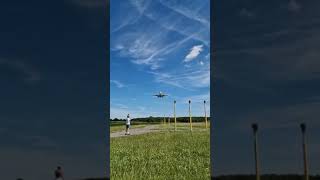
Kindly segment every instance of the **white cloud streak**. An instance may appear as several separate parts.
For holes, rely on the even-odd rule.
[[[154,35],[141,32],[135,33],[131,33],[121,36],[117,43],[113,49],[115,51],[119,51],[120,56],[128,56],[133,58],[132,62],[139,65],[148,65],[153,71],[161,67],[160,62],[167,60],[163,57],[173,52],[178,49],[185,43],[192,39],[195,35],[195,33],[176,41],[168,43],[162,42],[161,38],[162,39],[166,38],[168,32],[165,31],[156,33],[158,30],[151,28],[150,31],[158,35]]]
[[[207,1],[202,3],[190,1],[191,4],[184,4],[183,6],[176,2],[166,1],[155,1],[131,0],[130,2],[135,11],[128,11],[129,13],[133,12],[132,17],[125,18],[123,25],[117,26],[122,28],[129,24],[130,31],[113,32],[112,37],[112,51],[117,51],[119,56],[129,58],[132,63],[147,66],[154,76],[156,82],[190,90],[194,88],[199,88],[208,87],[210,82],[210,70],[206,66],[207,64],[202,61],[197,64],[200,69],[190,66],[186,68],[182,65],[181,68],[177,64],[177,68],[170,68],[163,71],[168,61],[175,61],[175,59],[169,59],[168,56],[181,50],[188,43],[192,41],[199,44],[190,49],[189,54],[182,58],[185,62],[189,62],[198,57],[205,47],[209,47],[209,16],[203,15],[203,8],[206,8]],[[177,59],[176,62],[181,64],[181,60]],[[168,38],[172,35],[176,38]],[[167,12],[164,16],[163,12]],[[130,22],[132,19],[134,23]]]
[[[111,83],[115,84],[118,88],[121,88],[126,87],[124,84],[117,80],[110,80],[110,84]]]
[[[197,45],[193,46],[190,50],[190,51],[186,56],[184,60],[184,62],[187,62],[191,61],[197,57],[198,57],[198,56],[201,52],[202,50],[203,52],[203,45]]]
[[[143,15],[145,10],[146,10],[149,5],[151,1],[147,0],[130,0],[130,2],[138,11],[141,15]]]
[[[210,21],[208,17],[203,17],[200,15],[199,15],[198,11],[200,11],[202,7],[200,7],[196,9],[195,10],[193,6],[192,9],[187,8],[183,6],[179,6],[179,3],[174,4],[172,0],[169,1],[163,0],[158,1],[163,5],[176,12],[192,20],[197,21],[201,23],[206,27],[209,28],[210,26]]]
[[[112,119],[116,118],[121,119],[125,119],[128,113],[129,115],[130,113],[130,117],[133,118],[149,117],[150,115],[155,116],[161,116],[158,112],[154,112],[150,111],[145,107],[141,106],[139,106],[135,108],[123,108],[112,106],[114,107],[110,107],[110,118]]]
[[[181,88],[188,90],[194,90],[194,88],[208,88],[210,85],[210,71],[209,67],[203,66],[200,70],[196,70],[192,69],[182,72],[178,73],[158,72],[149,72],[155,75],[155,81],[157,82],[166,84]]]
[[[207,93],[196,95],[191,96],[182,98],[180,98],[180,101],[184,103],[188,103],[189,100],[191,100],[191,102],[197,103],[201,103],[199,102],[203,103],[203,101],[207,101],[205,102],[208,103],[210,102],[210,92],[207,92]]]
[[[176,50],[185,43],[190,40],[199,40],[208,46],[209,34],[209,27],[199,27],[186,24],[184,20],[185,16],[180,17],[172,13],[168,13],[165,17],[157,11],[151,10],[152,8],[151,4],[156,2],[137,0],[130,0],[131,3],[138,13],[138,15],[134,13],[133,15],[126,18],[122,18],[126,21],[119,25],[114,31],[118,30],[129,24],[132,25],[139,22],[139,19],[144,18],[149,18],[152,22],[145,24],[133,25],[138,27],[134,31],[123,33],[114,41],[112,50],[118,51],[121,56],[131,57],[133,63],[140,65],[147,65],[153,70],[159,69],[161,66],[161,62],[167,60],[164,56]],[[173,32],[178,33],[184,37],[173,42],[168,39],[168,34]],[[168,8],[168,4],[164,2],[161,2],[165,7]],[[197,12],[192,11],[192,16],[196,16]],[[173,12],[178,9],[173,8],[169,9]],[[198,18],[190,18],[194,20]],[[207,38],[202,34],[206,34]],[[145,28],[141,28],[142,25]]]

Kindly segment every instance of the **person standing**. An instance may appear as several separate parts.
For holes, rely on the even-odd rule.
[[[130,135],[129,129],[131,124],[131,121],[129,113],[127,116],[126,123],[126,131],[125,135]]]
[[[55,175],[55,180],[64,180],[63,172],[61,167],[59,166],[58,166],[54,173]]]

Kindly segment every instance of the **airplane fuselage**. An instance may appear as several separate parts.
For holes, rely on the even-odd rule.
[[[157,96],[159,98],[164,98],[162,97],[166,96],[168,95],[161,93],[163,92],[158,92],[160,93],[153,96]]]

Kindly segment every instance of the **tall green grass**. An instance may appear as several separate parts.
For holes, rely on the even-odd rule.
[[[131,136],[120,138],[111,138],[110,143],[111,147],[110,155],[111,179],[122,180],[131,180],[135,179],[143,180],[156,179],[171,180],[180,179],[204,180],[210,178],[209,164],[210,162],[210,146],[209,137],[210,139],[209,129],[205,130],[189,132],[188,130],[184,131],[169,131],[153,133],[135,136]]]

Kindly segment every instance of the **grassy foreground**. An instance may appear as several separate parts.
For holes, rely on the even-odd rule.
[[[191,133],[190,131],[181,131],[175,132],[171,131],[152,133],[135,136],[130,136],[122,138],[111,138],[110,143],[111,147],[110,152],[111,179],[123,180],[136,179],[165,179],[199,179],[204,180],[210,178],[209,163],[210,165],[210,134],[209,129],[203,130],[196,130]]]

